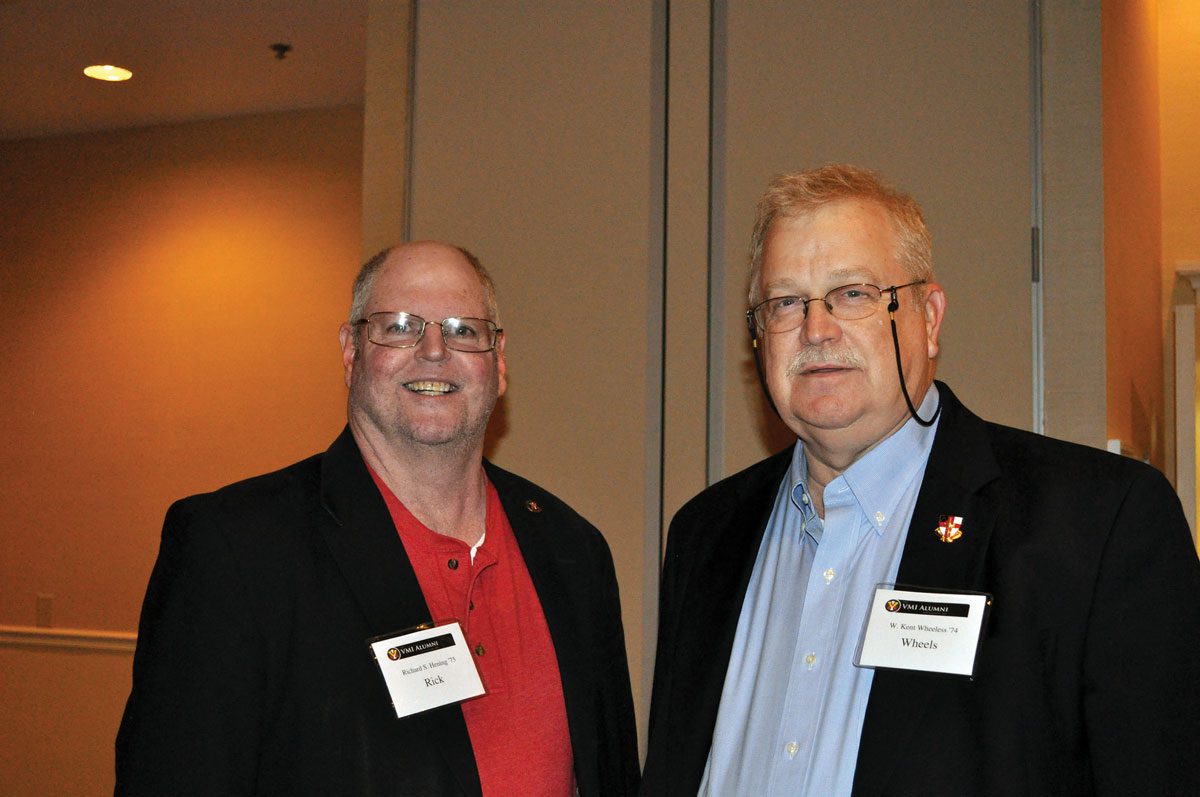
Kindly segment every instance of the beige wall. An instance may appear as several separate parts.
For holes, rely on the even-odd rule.
[[[1041,173],[1044,343],[1042,360],[1043,432],[1051,436],[1101,448],[1106,442],[1106,398],[1102,116],[1100,0],[1043,0],[1040,4],[1041,72]]]
[[[6,797],[87,796],[113,794],[113,742],[130,684],[130,654],[63,648],[0,646],[0,793]]]
[[[1196,143],[1200,133],[1200,0],[1159,0],[1159,52],[1162,189],[1162,255],[1165,267],[1172,270],[1176,261],[1200,261],[1200,147]]]
[[[501,402],[488,449],[491,459],[557,493],[603,531],[612,549],[620,583],[635,696],[642,705],[648,700],[646,660],[654,628],[645,624],[644,575],[658,575],[659,418],[661,267],[655,244],[661,234],[660,165],[656,165],[662,124],[656,124],[652,3],[609,4],[582,0],[549,4],[435,2],[420,4],[417,14],[412,147],[411,237],[448,239],[473,249],[495,276],[507,342],[509,391]]]
[[[1123,453],[1150,461],[1160,469],[1164,467],[1163,370],[1163,303],[1161,279],[1161,179],[1159,151],[1159,117],[1157,0],[1106,2],[1103,6],[1103,93],[1105,314],[1107,386],[1107,437],[1120,440]]]
[[[1164,305],[1169,305],[1176,286],[1175,268],[1181,263],[1200,264],[1200,147],[1196,147],[1197,132],[1200,128],[1200,43],[1200,2],[1196,0],[1158,0],[1158,65],[1160,98],[1159,121],[1161,138],[1162,228],[1161,250]],[[1171,329],[1170,306],[1165,311],[1164,329]],[[1186,418],[1187,408],[1169,408]],[[1173,349],[1168,354],[1168,362],[1174,361]]]
[[[760,396],[742,317],[746,304],[746,258],[755,202],[771,175],[840,160],[877,169],[922,202],[933,237],[935,269],[949,296],[938,373],[973,410],[991,419],[1029,429],[1032,417],[1029,232],[1031,203],[1028,13],[1023,3],[969,4],[948,0],[907,5],[881,0],[851,3],[728,3],[727,67],[717,75],[725,84],[720,205],[724,278],[721,325],[723,388],[720,395],[719,476],[743,468],[789,440]]]
[[[157,547],[162,516],[171,500],[293,462],[327,446],[344,423],[344,395],[336,333],[346,309],[360,248],[361,109],[349,108],[236,118],[202,123],[0,144],[0,183],[5,186],[5,219],[0,231],[4,333],[0,351],[0,423],[7,436],[0,454],[0,625],[34,626],[37,594],[53,595],[51,623],[57,627],[132,631]],[[101,793],[111,789],[111,742],[129,682],[127,654],[4,652],[0,664],[0,722],[9,756],[0,762],[0,794]],[[89,737],[73,772],[57,773],[61,753],[42,735],[53,718],[65,725],[63,741]],[[79,680],[66,691],[56,690],[69,662]],[[58,789],[59,782],[90,783],[93,789]],[[78,700],[84,683],[103,693]]]

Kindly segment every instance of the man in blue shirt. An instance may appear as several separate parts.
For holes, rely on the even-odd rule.
[[[707,489],[682,509],[671,524],[661,589],[660,628],[643,794],[708,795],[1191,794],[1200,782],[1200,767],[1189,746],[1200,721],[1200,568],[1178,500],[1162,475],[1141,463],[979,420],[934,375],[947,297],[934,279],[930,238],[917,202],[860,168],[837,165],[776,178],[760,201],[752,246],[748,319],[767,394],[798,441],[793,447]]]

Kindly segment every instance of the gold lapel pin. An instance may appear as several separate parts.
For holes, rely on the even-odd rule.
[[[537,501],[531,499],[526,501],[525,505],[528,511],[535,513],[539,513],[542,511],[542,507],[540,505]]]
[[[936,533],[941,541],[945,543],[951,543],[959,539],[963,536],[962,527],[963,518],[959,516],[941,515],[936,529]]]

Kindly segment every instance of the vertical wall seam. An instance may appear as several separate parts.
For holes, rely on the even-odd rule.
[[[415,158],[414,145],[415,147],[417,72],[417,41],[420,0],[410,0],[409,28],[407,61],[408,67],[407,118],[404,189],[403,205],[404,209],[401,225],[401,240],[406,243],[411,239]]]
[[[720,199],[724,193],[724,127],[726,76],[725,34],[727,25],[725,0],[710,0],[709,51],[708,232],[708,283],[707,302],[708,332],[705,469],[707,484],[716,483],[724,474],[724,418],[723,414],[724,334],[724,264],[718,261],[724,251],[723,205]]]
[[[648,480],[643,545],[641,672],[641,703],[638,707],[640,752],[644,757],[657,637],[659,579],[665,533],[664,523],[666,474],[667,331],[669,250],[668,215],[670,204],[670,0],[656,0],[652,3],[651,58],[651,154],[658,157],[657,185],[651,185],[651,230],[656,229],[660,240],[650,247],[650,285],[657,283],[658,303],[650,301],[651,314],[648,325],[651,356],[657,349],[657,363],[651,362],[648,377],[648,419],[657,416],[657,430],[647,429],[647,473],[655,475]],[[653,335],[657,335],[657,347],[653,343]],[[657,281],[652,278],[657,268]],[[656,174],[652,164],[650,174]]]
[[[1043,158],[1042,25],[1040,0],[1030,0],[1030,27],[1029,31],[1030,61],[1030,107],[1031,229],[1031,308],[1032,430],[1039,434],[1045,434],[1045,410],[1044,406],[1045,386],[1044,357],[1045,341],[1044,318],[1044,181]]]

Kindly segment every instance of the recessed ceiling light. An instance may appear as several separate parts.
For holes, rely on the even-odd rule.
[[[129,80],[133,74],[130,70],[120,67],[112,65],[94,65],[86,67],[83,71],[86,76],[99,80],[114,82]]]

